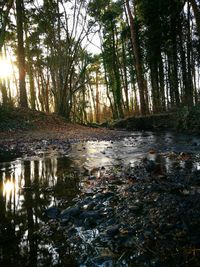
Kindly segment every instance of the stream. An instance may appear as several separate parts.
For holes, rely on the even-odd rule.
[[[134,166],[144,158],[150,150],[154,150],[156,154],[175,153],[192,153],[199,156],[200,150],[200,137],[197,135],[187,135],[168,132],[163,133],[141,132],[135,132],[120,140],[100,141],[91,141],[79,143],[72,143],[68,152],[63,154],[55,151],[40,151],[34,156],[28,156],[0,162],[0,266],[15,266],[19,267],[24,266],[77,266],[73,257],[69,252],[68,262],[62,265],[62,253],[58,253],[54,242],[50,239],[43,238],[38,232],[48,221],[45,211],[52,207],[56,207],[61,210],[66,209],[74,204],[76,200],[83,193],[91,189],[87,187],[87,179],[91,180],[101,176],[102,173],[116,166]],[[161,160],[166,169],[173,170],[174,166],[174,161],[163,156]],[[200,171],[200,163],[198,161],[187,164],[181,161],[189,171],[193,169]],[[97,264],[93,266],[115,266],[109,261]],[[94,232],[90,232],[89,236],[83,238],[91,239]],[[88,266],[80,263],[78,266]],[[52,234],[47,232],[47,236]],[[125,264],[120,266],[130,266]]]

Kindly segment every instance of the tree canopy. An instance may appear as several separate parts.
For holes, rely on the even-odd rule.
[[[110,0],[106,1],[100,0],[45,0],[41,1],[28,0],[0,1],[0,45],[1,61],[9,58],[13,68],[12,76],[4,76],[0,74],[1,105],[13,105],[50,112],[55,112],[69,120],[83,123],[90,122],[101,122],[133,115],[165,112],[174,110],[182,106],[192,106],[199,103],[200,95],[200,81],[199,77],[200,67],[200,3],[196,0],[157,0],[153,1],[147,0]],[[99,54],[95,55],[92,51],[99,45]]]

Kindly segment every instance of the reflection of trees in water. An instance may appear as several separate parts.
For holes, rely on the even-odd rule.
[[[70,202],[78,193],[79,178],[77,174],[70,169],[71,161],[68,159],[47,158],[47,159],[24,161],[17,161],[13,163],[4,165],[0,172],[0,265],[15,266],[38,266],[38,261],[43,262],[43,266],[51,266],[53,258],[48,251],[48,245],[38,236],[37,231],[44,220],[43,213],[45,209],[52,205],[57,205],[59,199],[64,199]]]

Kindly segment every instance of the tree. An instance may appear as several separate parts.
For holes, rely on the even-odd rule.
[[[133,51],[135,59],[135,66],[137,79],[139,91],[140,99],[140,104],[141,114],[143,114],[143,115],[147,113],[147,107],[145,101],[145,84],[143,72],[143,67],[141,51],[140,49],[138,37],[136,29],[136,24],[134,21],[133,14],[132,14],[129,2],[129,0],[126,0],[126,6],[128,13],[130,24],[131,39],[133,48]]]
[[[100,122],[102,117],[101,110],[103,106],[110,110],[114,119],[133,114],[142,114],[164,112],[185,105],[191,106],[199,101],[199,83],[198,79],[200,54],[199,43],[200,6],[197,0],[157,0],[153,1],[147,0],[87,0],[77,0],[73,1],[59,0],[45,1],[25,0],[15,0],[17,13],[17,36],[15,26],[11,18],[12,0],[1,2],[0,7],[2,11],[0,18],[1,31],[0,36],[0,44],[3,43],[9,53],[18,57],[19,70],[20,106],[28,107],[28,99],[31,108],[49,112],[54,111],[70,120],[84,122],[88,120],[89,114],[93,111],[93,119]],[[94,57],[92,64],[97,67],[95,76],[91,68],[91,56],[87,50],[87,46],[92,40],[92,36],[96,37],[97,31],[100,37],[101,53],[98,57]],[[1,85],[2,99],[4,103],[9,102],[10,95],[7,82]],[[103,93],[107,99],[105,100],[101,97]]]
[[[23,34],[24,32],[23,21],[24,23],[24,5],[23,0],[16,0],[16,6],[17,26],[17,38],[18,42],[17,47],[18,65],[19,73],[19,82],[20,102],[20,106],[23,107],[28,107],[27,97],[26,88],[25,75],[26,77],[25,59],[24,40]]]
[[[196,22],[197,30],[199,38],[200,40],[200,8],[197,4],[196,0],[189,0],[189,1],[191,4],[194,14]]]
[[[86,50],[83,45],[83,41],[87,39],[93,26],[93,24],[89,21],[87,11],[87,4],[84,0],[79,1],[77,0],[72,4],[69,3],[71,11],[69,14],[64,1],[61,0],[57,1],[45,1],[38,13],[35,20],[38,24],[38,28],[37,30],[40,36],[42,36],[40,45],[44,52],[42,56],[44,58],[45,66],[47,73],[50,73],[50,81],[46,83],[51,90],[53,95],[55,106],[55,111],[60,115],[65,116],[69,121],[73,102],[73,97],[76,92],[82,89],[86,81],[84,78],[88,63],[88,55]]]
[[[0,33],[0,50],[2,49],[5,39],[6,27],[8,23],[9,19],[9,13],[12,7],[14,0],[10,0],[8,1],[3,1],[3,4],[2,2],[0,7],[1,15],[1,22],[0,20],[1,25],[0,26],[1,26]],[[4,12],[4,6],[6,6],[6,10]]]

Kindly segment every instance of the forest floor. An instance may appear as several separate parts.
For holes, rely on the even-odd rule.
[[[62,149],[62,147],[68,143],[83,141],[114,140],[130,135],[127,131],[117,130],[112,130],[104,128],[89,127],[77,124],[67,123],[63,118],[56,115],[51,115],[41,112],[24,109],[14,109],[4,113],[0,119],[0,156],[2,151],[8,151],[13,153],[13,156],[20,154],[30,154],[36,149],[45,150],[51,147],[58,152]]]

